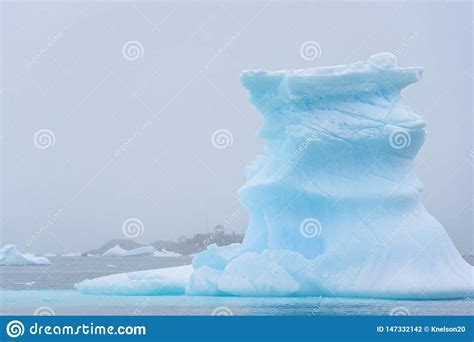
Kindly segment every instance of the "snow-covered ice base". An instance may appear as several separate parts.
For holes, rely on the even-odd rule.
[[[185,288],[193,269],[191,265],[177,267],[117,274],[98,278],[90,280],[85,280],[75,286],[80,292],[88,294],[119,295],[179,295],[185,293]]]
[[[165,249],[160,250],[156,250],[153,246],[144,246],[129,250],[126,250],[117,245],[114,246],[100,255],[100,256],[104,257],[115,256],[119,257],[142,256],[148,256],[146,255],[157,257],[178,257],[182,256],[181,254],[169,251]]]
[[[250,223],[243,243],[222,247],[211,246],[194,258],[192,266],[122,274],[83,281],[75,286],[81,293],[94,294],[159,295],[184,293],[192,295],[277,296],[323,296],[431,299],[463,298],[473,295],[473,268],[459,254],[443,227],[426,210],[420,200],[422,185],[415,173],[413,160],[425,139],[424,121],[401,99],[400,90],[420,79],[423,68],[399,68],[394,54],[385,53],[370,57],[367,63],[362,62],[341,66],[276,72],[247,71],[242,74],[242,82],[249,91],[251,100],[265,117],[265,123],[258,135],[266,140],[265,154],[247,168],[247,182],[239,191],[240,199],[249,212]]]
[[[45,257],[37,257],[33,255],[29,254],[23,254],[18,251],[16,245],[6,245],[2,248],[0,248],[0,266],[47,266],[51,264],[49,260]]]
[[[115,246],[111,248],[102,254],[101,255],[102,257],[107,256],[112,256],[125,257],[134,256],[153,255],[155,252],[155,248],[152,246],[144,246],[129,250],[122,249],[119,245],[115,245]]]

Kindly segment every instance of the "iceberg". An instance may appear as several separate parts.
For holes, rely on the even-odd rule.
[[[473,283],[473,268],[461,257],[442,225],[429,214],[421,202],[422,185],[415,173],[414,159],[425,139],[425,123],[401,97],[401,89],[421,79],[423,71],[421,67],[400,68],[394,54],[382,53],[370,57],[368,61],[346,65],[298,70],[266,71],[244,71],[240,79],[250,95],[250,100],[263,115],[265,122],[257,135],[266,140],[265,155],[259,156],[246,169],[247,182],[238,192],[241,201],[248,211],[250,220],[243,243],[220,247],[213,245],[193,258],[192,266],[128,273],[87,280],[75,285],[82,293],[160,295],[172,292],[191,295],[274,296],[326,296],[404,299],[438,299],[472,297]]]
[[[6,245],[2,248],[0,248],[0,266],[47,266],[52,264],[46,257],[37,257],[33,255],[29,254],[24,254],[20,253],[15,245]]]
[[[111,248],[105,252],[101,255],[102,257],[107,256],[117,256],[122,257],[135,256],[152,255],[155,251],[154,247],[152,246],[145,246],[129,250],[122,249],[119,245],[115,245],[115,246]]]

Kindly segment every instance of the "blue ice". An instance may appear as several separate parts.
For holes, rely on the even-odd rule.
[[[419,80],[423,72],[421,67],[399,68],[394,54],[382,53],[370,57],[368,61],[347,65],[299,70],[265,71],[243,71],[241,79],[250,96],[250,100],[264,116],[265,122],[258,135],[266,141],[265,152],[246,168],[247,182],[238,192],[241,201],[248,211],[250,222],[243,243],[223,247],[211,246],[194,258],[192,266],[122,274],[83,281],[75,287],[85,294],[161,295],[168,294],[251,296],[323,296],[413,299],[441,299],[470,297],[473,289],[473,268],[459,254],[442,225],[426,211],[420,199],[422,185],[415,173],[414,159],[425,139],[425,123],[399,95],[403,88]]]

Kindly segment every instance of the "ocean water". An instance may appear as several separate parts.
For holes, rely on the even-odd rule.
[[[222,314],[245,315],[382,315],[399,314],[422,315],[474,315],[474,299],[454,300],[399,301],[374,299],[307,297],[287,298],[242,298],[238,297],[146,296],[99,296],[83,295],[73,289],[73,284],[86,278],[91,278],[115,273],[189,264],[192,258],[128,257],[124,258],[114,257],[101,258],[95,257],[51,257],[52,266],[36,266],[0,267],[0,315],[32,315],[36,311],[61,315],[201,315]]]
[[[22,290],[55,289],[73,289],[74,284],[85,279],[90,279],[111,274],[151,269],[179,266],[191,263],[192,257],[159,257],[147,256],[125,257],[112,257],[47,257],[52,262],[51,266],[0,266],[0,289]]]

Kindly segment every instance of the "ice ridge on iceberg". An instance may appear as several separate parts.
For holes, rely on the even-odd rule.
[[[275,296],[343,296],[412,299],[461,298],[472,296],[473,286],[473,268],[461,257],[443,227],[426,210],[420,200],[422,185],[415,173],[414,158],[425,140],[424,121],[405,102],[399,94],[404,87],[419,80],[423,72],[423,68],[399,68],[394,54],[384,53],[370,57],[369,61],[340,66],[288,71],[246,71],[242,73],[242,82],[249,92],[251,101],[264,116],[265,122],[258,135],[266,140],[265,153],[246,169],[247,182],[239,191],[241,202],[248,210],[250,221],[243,243],[220,247],[213,245],[196,256],[191,267],[181,267],[177,278],[178,268],[132,273],[87,280],[75,285],[80,292],[95,294],[165,294],[170,291],[195,295]]]

